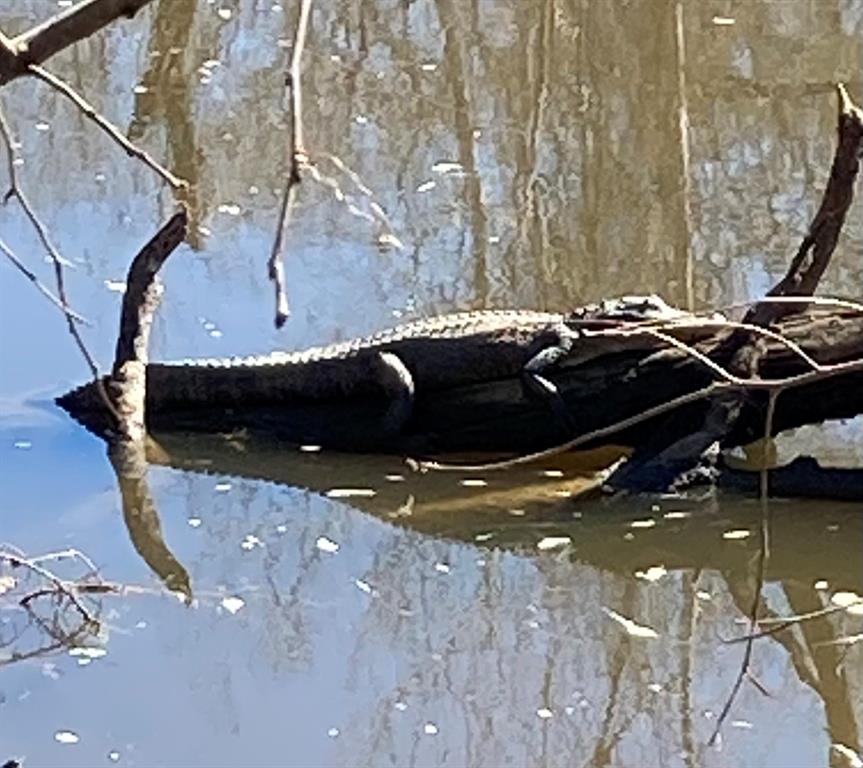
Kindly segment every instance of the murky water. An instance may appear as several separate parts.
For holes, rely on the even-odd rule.
[[[149,457],[152,506],[125,517],[105,447],[55,409],[50,399],[87,376],[56,312],[4,262],[0,266],[0,538],[34,554],[76,546],[94,559],[107,579],[140,589],[100,599],[105,655],[95,659],[48,651],[12,663],[11,652],[39,651],[40,633],[7,644],[9,622],[0,625],[0,760],[23,754],[30,765],[322,765],[847,766],[863,751],[863,668],[858,617],[838,612],[755,641],[751,669],[713,746],[707,745],[740,667],[745,646],[723,642],[745,634],[759,567],[764,510],[756,500],[731,497],[573,504],[569,497],[602,457],[562,459],[507,475],[412,475],[398,459],[311,455],[270,447],[167,435]],[[679,305],[716,306],[757,296],[781,274],[815,207],[833,150],[836,79],[863,94],[863,3],[761,2],[514,2],[321,3],[314,11],[304,79],[308,149],[332,184],[306,181],[289,238],[290,322],[276,333],[265,269],[286,163],[281,81],[295,8],[269,2],[157,0],[132,22],[122,22],[50,63],[129,134],[191,183],[192,243],[175,254],[164,269],[167,292],[152,339],[154,358],[245,354],[346,338],[407,318],[472,307],[565,308],[604,296],[655,291]],[[74,305],[93,322],[84,335],[103,365],[112,359],[122,281],[129,258],[173,207],[171,194],[57,97],[33,82],[18,81],[2,90],[3,102],[22,144],[21,180],[73,267],[67,280]],[[837,589],[863,593],[863,514],[853,505],[772,501],[762,614],[776,616],[820,610]],[[863,205],[857,200],[823,291],[859,296],[863,278]],[[860,423],[797,435],[785,448],[860,461]],[[0,233],[49,280],[34,237],[11,203],[0,211]],[[0,9],[3,31],[16,33],[56,10],[53,3],[31,0]],[[162,582],[190,587],[191,604],[164,594]]]

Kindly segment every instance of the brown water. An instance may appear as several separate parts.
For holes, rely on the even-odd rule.
[[[0,603],[0,760],[24,754],[28,765],[311,765],[848,766],[863,749],[861,644],[836,644],[863,631],[860,617],[840,612],[755,641],[751,669],[713,746],[707,744],[737,675],[745,647],[724,641],[744,634],[757,578],[765,511],[757,501],[724,495],[702,499],[571,502],[588,466],[568,459],[506,475],[409,475],[398,459],[328,456],[203,439],[166,438],[149,472],[155,514],[124,517],[105,449],[49,402],[87,374],[55,311],[4,262],[0,266],[0,538],[34,554],[74,546],[92,556],[106,578],[144,589],[100,600],[105,656],[90,662],[56,651],[9,664],[10,653],[39,649],[39,632],[7,642],[20,616]],[[781,275],[816,206],[831,158],[835,129],[835,80],[863,98],[863,2],[835,2],[514,2],[320,3],[313,14],[303,79],[308,150],[337,189],[307,178],[289,235],[288,280],[293,315],[283,332],[273,331],[265,269],[286,163],[281,81],[296,9],[269,2],[159,1],[50,63],[134,139],[191,182],[192,238],[164,269],[167,291],[152,339],[154,358],[245,354],[347,338],[407,318],[472,307],[565,308],[601,297],[654,291],[678,305],[717,306],[758,296]],[[172,196],[67,105],[36,83],[18,80],[1,94],[22,145],[21,181],[74,268],[67,277],[74,305],[93,322],[85,336],[101,363],[110,362],[127,259],[175,206]],[[770,538],[761,613],[776,616],[817,610],[838,590],[863,591],[863,516],[857,505],[776,501],[769,504]],[[863,207],[857,199],[822,291],[859,297],[863,283]],[[783,452],[812,451],[835,461],[862,461],[860,420],[786,438]],[[51,272],[13,203],[0,210],[0,234],[48,281]],[[57,9],[54,3],[22,0],[0,10],[3,32],[15,34]],[[191,584],[191,606],[162,594],[162,582]],[[75,732],[77,744],[56,741],[61,731]],[[343,168],[359,173],[370,197]]]

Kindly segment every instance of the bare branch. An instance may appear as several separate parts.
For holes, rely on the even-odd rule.
[[[551,448],[505,460],[476,465],[446,464],[433,461],[422,461],[410,460],[410,464],[421,470],[432,469],[442,471],[486,471],[504,469],[549,458],[569,451],[594,440],[612,435],[691,403],[706,399],[720,393],[755,391],[765,391],[774,398],[779,392],[836,376],[863,371],[863,358],[829,365],[820,365],[817,369],[779,379],[740,379],[723,368],[722,381],[716,381],[702,388],[677,397],[609,425],[590,431]],[[690,348],[693,357],[703,363],[702,354]],[[679,344],[684,347],[689,346],[675,340]]]
[[[302,0],[294,38],[294,44],[285,83],[289,96],[291,124],[290,147],[290,167],[283,194],[275,237],[268,264],[269,279],[274,283],[276,301],[275,324],[277,328],[282,327],[289,316],[289,308],[284,282],[284,267],[281,257],[283,242],[283,234],[289,224],[291,213],[296,201],[297,186],[301,181],[301,170],[308,161],[304,148],[303,133],[301,78],[301,62],[306,36],[311,8],[312,0]]]
[[[32,282],[38,290],[62,312],[70,317],[74,322],[85,322],[85,319],[80,315],[64,305],[62,301],[44,285],[32,271],[28,269],[20,259],[2,239],[0,239],[0,251],[2,251],[16,268],[24,274],[26,278]]]
[[[26,73],[28,66],[40,64],[58,52],[90,36],[121,16],[129,18],[152,0],[84,0],[76,5],[61,12],[11,40],[0,35],[0,86]]]
[[[64,313],[68,330],[86,363],[99,393],[108,411],[116,417],[116,411],[102,384],[98,366],[79,333],[76,323],[84,319],[70,308],[65,289],[63,265],[68,263],[61,255],[50,239],[47,229],[35,213],[28,199],[19,186],[16,172],[14,142],[10,128],[0,104],[0,135],[5,143],[10,181],[10,188],[6,195],[6,200],[11,196],[17,199],[50,257],[54,268],[57,296],[51,293],[11,250],[5,243],[0,242],[0,249],[34,284],[37,288]]]
[[[854,183],[860,168],[860,158],[863,151],[863,111],[853,103],[844,85],[840,83],[837,87],[838,103],[838,140],[828,182],[819,208],[784,277],[768,292],[768,296],[812,295],[829,263],[854,195]],[[788,312],[788,308],[755,305],[746,316],[745,322],[762,325],[772,322]]]
[[[99,622],[77,596],[75,584],[66,582],[37,562],[22,556],[16,553],[0,550],[0,561],[14,568],[20,567],[30,571],[52,585],[55,591],[69,599],[84,619],[85,624],[91,627],[98,627]]]
[[[121,314],[120,326],[110,384],[120,416],[120,430],[123,438],[135,442],[140,441],[146,433],[145,424],[146,368],[148,360],[149,333],[160,294],[156,276],[164,261],[185,238],[187,227],[187,212],[181,208],[136,255],[129,269]]]
[[[174,189],[183,189],[188,187],[188,182],[176,176],[157,162],[144,150],[131,143],[109,120],[96,111],[94,107],[81,96],[67,83],[60,78],[50,73],[40,66],[33,65],[28,68],[28,72],[42,81],[72,101],[79,110],[89,119],[95,123],[123,148],[128,155],[136,158],[149,167]]]

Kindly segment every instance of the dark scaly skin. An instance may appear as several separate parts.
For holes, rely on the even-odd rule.
[[[410,415],[414,396],[491,380],[521,377],[529,393],[547,399],[559,421],[565,421],[557,392],[541,373],[566,358],[578,334],[578,328],[671,316],[676,312],[655,297],[631,297],[582,308],[567,314],[522,310],[495,310],[457,313],[413,321],[362,338],[291,353],[277,352],[259,357],[185,360],[172,363],[150,363],[147,367],[147,408],[149,412],[241,410],[258,406],[274,407],[305,402],[344,401],[351,398],[384,398],[392,403],[389,428],[399,430]],[[87,414],[104,409],[91,382],[58,398],[59,405],[87,424]]]
[[[148,407],[166,409],[176,406],[226,406],[265,402],[276,403],[296,399],[319,401],[381,394],[386,388],[382,383],[381,352],[395,355],[408,371],[417,394],[486,380],[519,375],[531,357],[545,347],[557,345],[561,331],[566,332],[564,315],[529,311],[484,311],[453,314],[406,323],[368,337],[292,353],[277,352],[261,357],[200,360],[151,364],[147,373]]]

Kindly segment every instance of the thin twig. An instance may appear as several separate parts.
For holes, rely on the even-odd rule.
[[[747,308],[757,304],[773,305],[785,304],[814,305],[850,309],[863,312],[863,304],[847,299],[842,299],[830,297],[812,296],[799,296],[790,295],[786,296],[767,296],[757,299],[724,305],[716,311],[723,312]]]
[[[146,165],[158,175],[175,190],[188,188],[188,181],[178,177],[162,166],[144,150],[131,143],[108,119],[103,116],[73,88],[63,80],[37,65],[32,65],[27,68],[28,72],[48,85],[72,101],[81,112],[105,132],[131,157],[135,157]]]
[[[808,384],[838,375],[863,371],[863,358],[827,366],[821,365],[818,369],[780,379],[742,379],[738,381],[727,380],[726,377],[737,378],[725,371],[723,375],[724,381],[712,383],[698,390],[682,395],[609,425],[578,436],[557,446],[505,460],[475,465],[448,464],[431,461],[413,461],[409,462],[423,470],[431,469],[441,471],[487,471],[505,469],[553,457],[596,439],[614,434],[690,403],[702,400],[720,392],[757,390],[771,393]]]
[[[1,238],[0,241],[0,249],[15,267],[24,274],[27,279],[31,281],[38,290],[61,311],[68,314],[75,322],[86,323],[85,319],[75,311],[64,306],[62,301],[43,284],[38,278],[21,260]]]
[[[744,652],[739,671],[725,704],[717,719],[713,733],[708,741],[708,745],[713,746],[719,737],[722,726],[729,713],[745,679],[750,679],[762,692],[767,693],[752,675],[750,670],[755,637],[754,631],[758,623],[758,608],[760,604],[765,577],[766,567],[770,552],[770,522],[769,503],[766,496],[762,496],[763,511],[760,532],[760,544],[753,599],[749,614],[749,630]]]
[[[750,639],[757,639],[774,634],[802,623],[846,610],[849,606],[842,606],[832,605],[821,609],[796,616],[768,619],[759,619],[758,624],[763,625],[768,624],[768,628],[754,633],[735,638],[722,640],[723,644],[729,645],[744,642]],[[853,606],[863,604],[863,600],[849,604]]]
[[[108,410],[116,417],[116,410],[105,389],[95,360],[80,335],[76,323],[83,321],[82,317],[71,309],[66,293],[63,266],[66,262],[50,239],[47,229],[35,213],[18,182],[15,161],[15,146],[10,127],[0,103],[0,135],[5,143],[10,187],[5,197],[15,197],[34,228],[42,244],[50,256],[54,269],[57,295],[52,294],[9,248],[6,244],[0,241],[0,249],[34,284],[38,289],[62,311],[65,317],[68,330],[86,363],[93,378],[100,396]]]
[[[307,156],[304,149],[301,80],[301,62],[312,4],[312,0],[302,0],[294,40],[294,44],[285,81],[289,95],[290,123],[291,127],[290,140],[290,166],[283,193],[276,232],[268,264],[268,277],[274,284],[276,300],[275,324],[278,329],[283,326],[289,315],[289,307],[285,288],[284,269],[282,258],[283,234],[289,223],[292,211],[296,201],[297,187],[301,180],[301,169],[307,164]]]
[[[57,592],[67,597],[79,612],[88,625],[97,626],[99,622],[79,599],[75,593],[75,585],[64,581],[35,561],[12,552],[0,551],[0,562],[6,562],[11,568],[21,567],[39,576],[44,580],[52,584]]]

